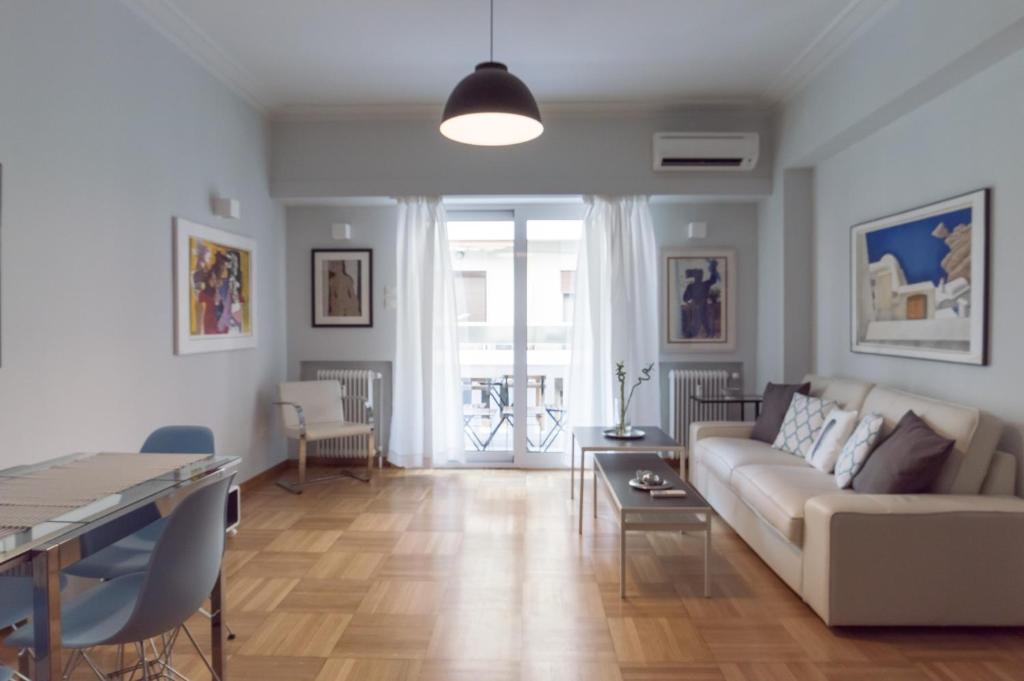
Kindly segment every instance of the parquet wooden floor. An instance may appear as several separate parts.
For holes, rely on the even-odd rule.
[[[596,522],[587,516],[583,537],[576,534],[566,472],[471,470],[419,472],[384,471],[369,486],[349,480],[309,488],[297,497],[267,483],[244,495],[241,532],[230,540],[226,558],[229,622],[238,635],[230,645],[230,680],[359,681],[851,681],[870,678],[899,681],[1024,681],[1024,631],[993,629],[829,629],[722,523],[716,523],[713,543],[714,599],[702,598],[702,539],[669,533],[632,535],[628,564],[629,598],[618,598],[617,520],[603,498]],[[181,643],[175,664],[192,679],[210,678]],[[197,616],[191,624],[202,640],[208,634],[206,622]]]

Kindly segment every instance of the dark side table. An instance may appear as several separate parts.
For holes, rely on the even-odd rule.
[[[745,421],[747,405],[752,405],[755,419],[760,415],[760,408],[763,398],[758,395],[735,395],[716,394],[712,395],[691,395],[690,399],[697,405],[697,420],[708,420],[711,405],[725,405],[726,417],[727,419],[730,405],[739,405],[739,421]]]

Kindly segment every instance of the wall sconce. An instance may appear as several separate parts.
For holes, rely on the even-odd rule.
[[[223,197],[214,197],[212,200],[212,207],[213,213],[217,216],[228,219],[240,219],[240,200]]]
[[[688,225],[688,237],[691,239],[704,239],[707,235],[707,222],[690,222]]]
[[[351,240],[352,236],[352,226],[348,223],[334,223],[331,227],[331,231],[333,239],[341,241],[347,240]]]
[[[396,287],[390,286],[383,286],[383,303],[384,309],[391,310],[397,309],[397,292]]]

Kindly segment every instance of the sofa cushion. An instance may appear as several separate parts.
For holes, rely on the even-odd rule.
[[[854,478],[862,468],[881,437],[881,433],[884,421],[882,415],[875,413],[869,413],[862,418],[844,445],[835,464],[834,471],[834,479],[838,488],[849,488]]]
[[[847,441],[858,424],[857,412],[850,410],[834,409],[829,415],[822,427],[806,458],[808,462],[816,468],[827,474],[833,473],[837,460]]]
[[[778,531],[792,544],[802,547],[804,524],[804,506],[809,499],[825,494],[847,494],[851,492],[838,490],[832,476],[805,464],[797,466],[763,465],[747,465],[736,469],[732,476],[732,487],[747,506]]]
[[[835,402],[825,401],[818,398],[795,393],[782,425],[772,447],[785,451],[802,458],[806,457],[818,435],[828,415],[836,406]]]
[[[695,456],[726,485],[730,485],[733,472],[737,467],[755,464],[773,464],[783,466],[807,466],[805,461],[784,452],[775,449],[760,441],[748,439],[713,437],[698,441],[695,451]]]
[[[808,394],[810,383],[795,385],[784,385],[768,383],[764,392],[760,412],[756,420],[750,437],[768,444],[773,443],[780,429],[794,394]]]
[[[884,417],[883,436],[888,436],[906,412],[911,409],[938,434],[954,441],[953,451],[947,459],[931,491],[940,493],[963,494],[975,494],[979,492],[991,462],[1001,429],[998,420],[983,414],[976,408],[928,398],[889,388],[874,387],[868,395],[863,406],[863,412],[877,412]]]
[[[953,441],[938,435],[912,411],[908,411],[890,436],[876,447],[862,469],[853,480],[854,492],[872,494],[914,494],[927,492],[937,477],[953,446]]]
[[[803,378],[804,382],[809,382],[811,386],[809,394],[824,400],[837,402],[843,410],[860,411],[866,397],[873,387],[873,383],[841,378],[830,378],[813,374],[808,374]]]

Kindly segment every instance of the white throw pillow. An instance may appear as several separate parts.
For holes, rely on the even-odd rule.
[[[807,461],[821,471],[831,474],[842,449],[857,425],[857,412],[834,409],[828,415],[817,437],[807,454]]]
[[[870,413],[861,419],[853,433],[847,440],[835,464],[835,477],[837,486],[841,489],[850,487],[854,478],[861,469],[878,441],[881,434],[883,423],[883,417],[876,413]]]
[[[829,413],[837,406],[835,402],[822,400],[818,398],[796,393],[793,397],[785,416],[782,425],[772,446],[805,459]]]

